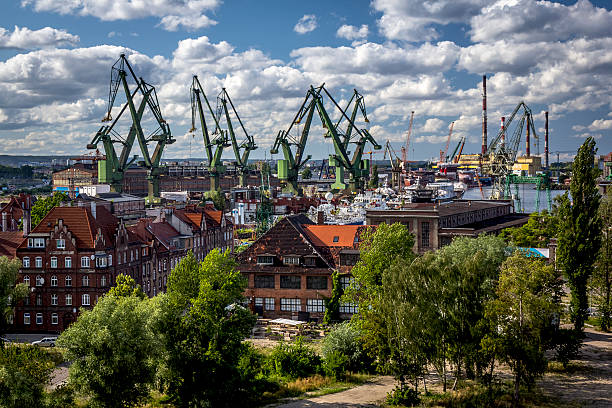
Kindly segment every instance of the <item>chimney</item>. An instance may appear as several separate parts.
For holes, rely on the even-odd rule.
[[[95,201],[91,201],[91,213],[94,219],[96,219],[97,218],[96,203]]]
[[[502,130],[501,141],[503,147],[505,144],[505,133],[504,128],[505,122],[505,118],[503,115],[501,118],[501,132]]]
[[[318,211],[317,214],[317,225],[323,225],[324,223],[324,212],[322,211]]]
[[[545,139],[544,144],[545,162],[545,166],[546,170],[549,170],[549,113],[547,110],[545,113]]]
[[[526,127],[527,125],[526,136],[526,157],[530,157],[530,133],[531,121],[531,117],[529,116],[527,116]]]
[[[8,215],[6,212],[2,212],[2,231],[8,231]]]
[[[483,75],[483,82],[482,87],[483,85],[482,114],[482,147],[481,152],[483,156],[487,153],[487,107],[486,84],[486,75]]]
[[[30,206],[27,206],[27,208],[23,208],[23,219],[22,217],[23,223],[23,236],[26,237],[28,236],[31,230],[31,210]]]

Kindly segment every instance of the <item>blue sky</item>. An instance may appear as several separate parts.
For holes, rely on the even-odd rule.
[[[204,157],[201,138],[189,136],[190,121],[189,90],[192,74],[198,74],[209,97],[214,100],[221,87],[226,87],[246,125],[259,147],[250,157],[270,157],[269,149],[278,131],[288,127],[309,86],[325,82],[336,99],[345,101],[355,87],[364,95],[370,121],[369,130],[380,145],[389,139],[398,151],[405,137],[411,110],[416,112],[409,159],[425,159],[437,156],[445,144],[450,123],[455,121],[451,150],[462,136],[467,136],[466,152],[480,151],[481,115],[481,76],[488,75],[489,138],[498,132],[500,115],[507,116],[521,99],[534,111],[538,132],[543,138],[544,110],[550,110],[551,151],[574,152],[587,136],[596,137],[600,154],[612,152],[612,7],[608,1],[462,0],[295,1],[145,0],[26,0],[4,2],[0,20],[0,140],[3,154],[81,154],[97,130],[106,107],[110,69],[121,52],[126,52],[137,74],[156,86],[162,111],[178,141],[166,149],[165,158]],[[314,125],[307,152],[320,159],[333,149]],[[127,121],[117,128],[127,132]],[[572,154],[562,153],[561,158],[570,159]]]

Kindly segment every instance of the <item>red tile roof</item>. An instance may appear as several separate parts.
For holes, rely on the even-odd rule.
[[[364,226],[358,225],[302,225],[306,233],[315,246],[322,247],[322,246],[335,247],[353,247],[358,230]]]
[[[5,231],[7,232],[0,231],[0,256],[6,256],[10,258],[15,258],[17,249],[24,240],[22,231]]]

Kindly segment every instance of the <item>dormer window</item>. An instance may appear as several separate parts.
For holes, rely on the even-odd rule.
[[[296,255],[290,255],[288,256],[284,256],[283,259],[283,263],[286,265],[299,265],[300,263],[300,257]]]
[[[261,255],[257,256],[257,264],[262,265],[273,265],[274,263],[274,256],[272,255]]]
[[[65,243],[65,239],[57,239],[56,241],[56,245],[57,249],[64,249],[66,248]]]
[[[31,248],[44,248],[45,246],[45,239],[43,238],[28,238],[28,247]]]
[[[333,242],[335,243],[339,242],[339,236],[334,236],[333,238]]]

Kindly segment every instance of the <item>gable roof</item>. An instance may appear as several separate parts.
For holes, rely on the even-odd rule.
[[[17,249],[24,240],[23,233],[20,231],[0,231],[0,256],[6,256],[10,258],[15,258]]]
[[[303,227],[315,246],[338,247],[353,247],[359,229],[364,226],[358,225],[304,225]]]

